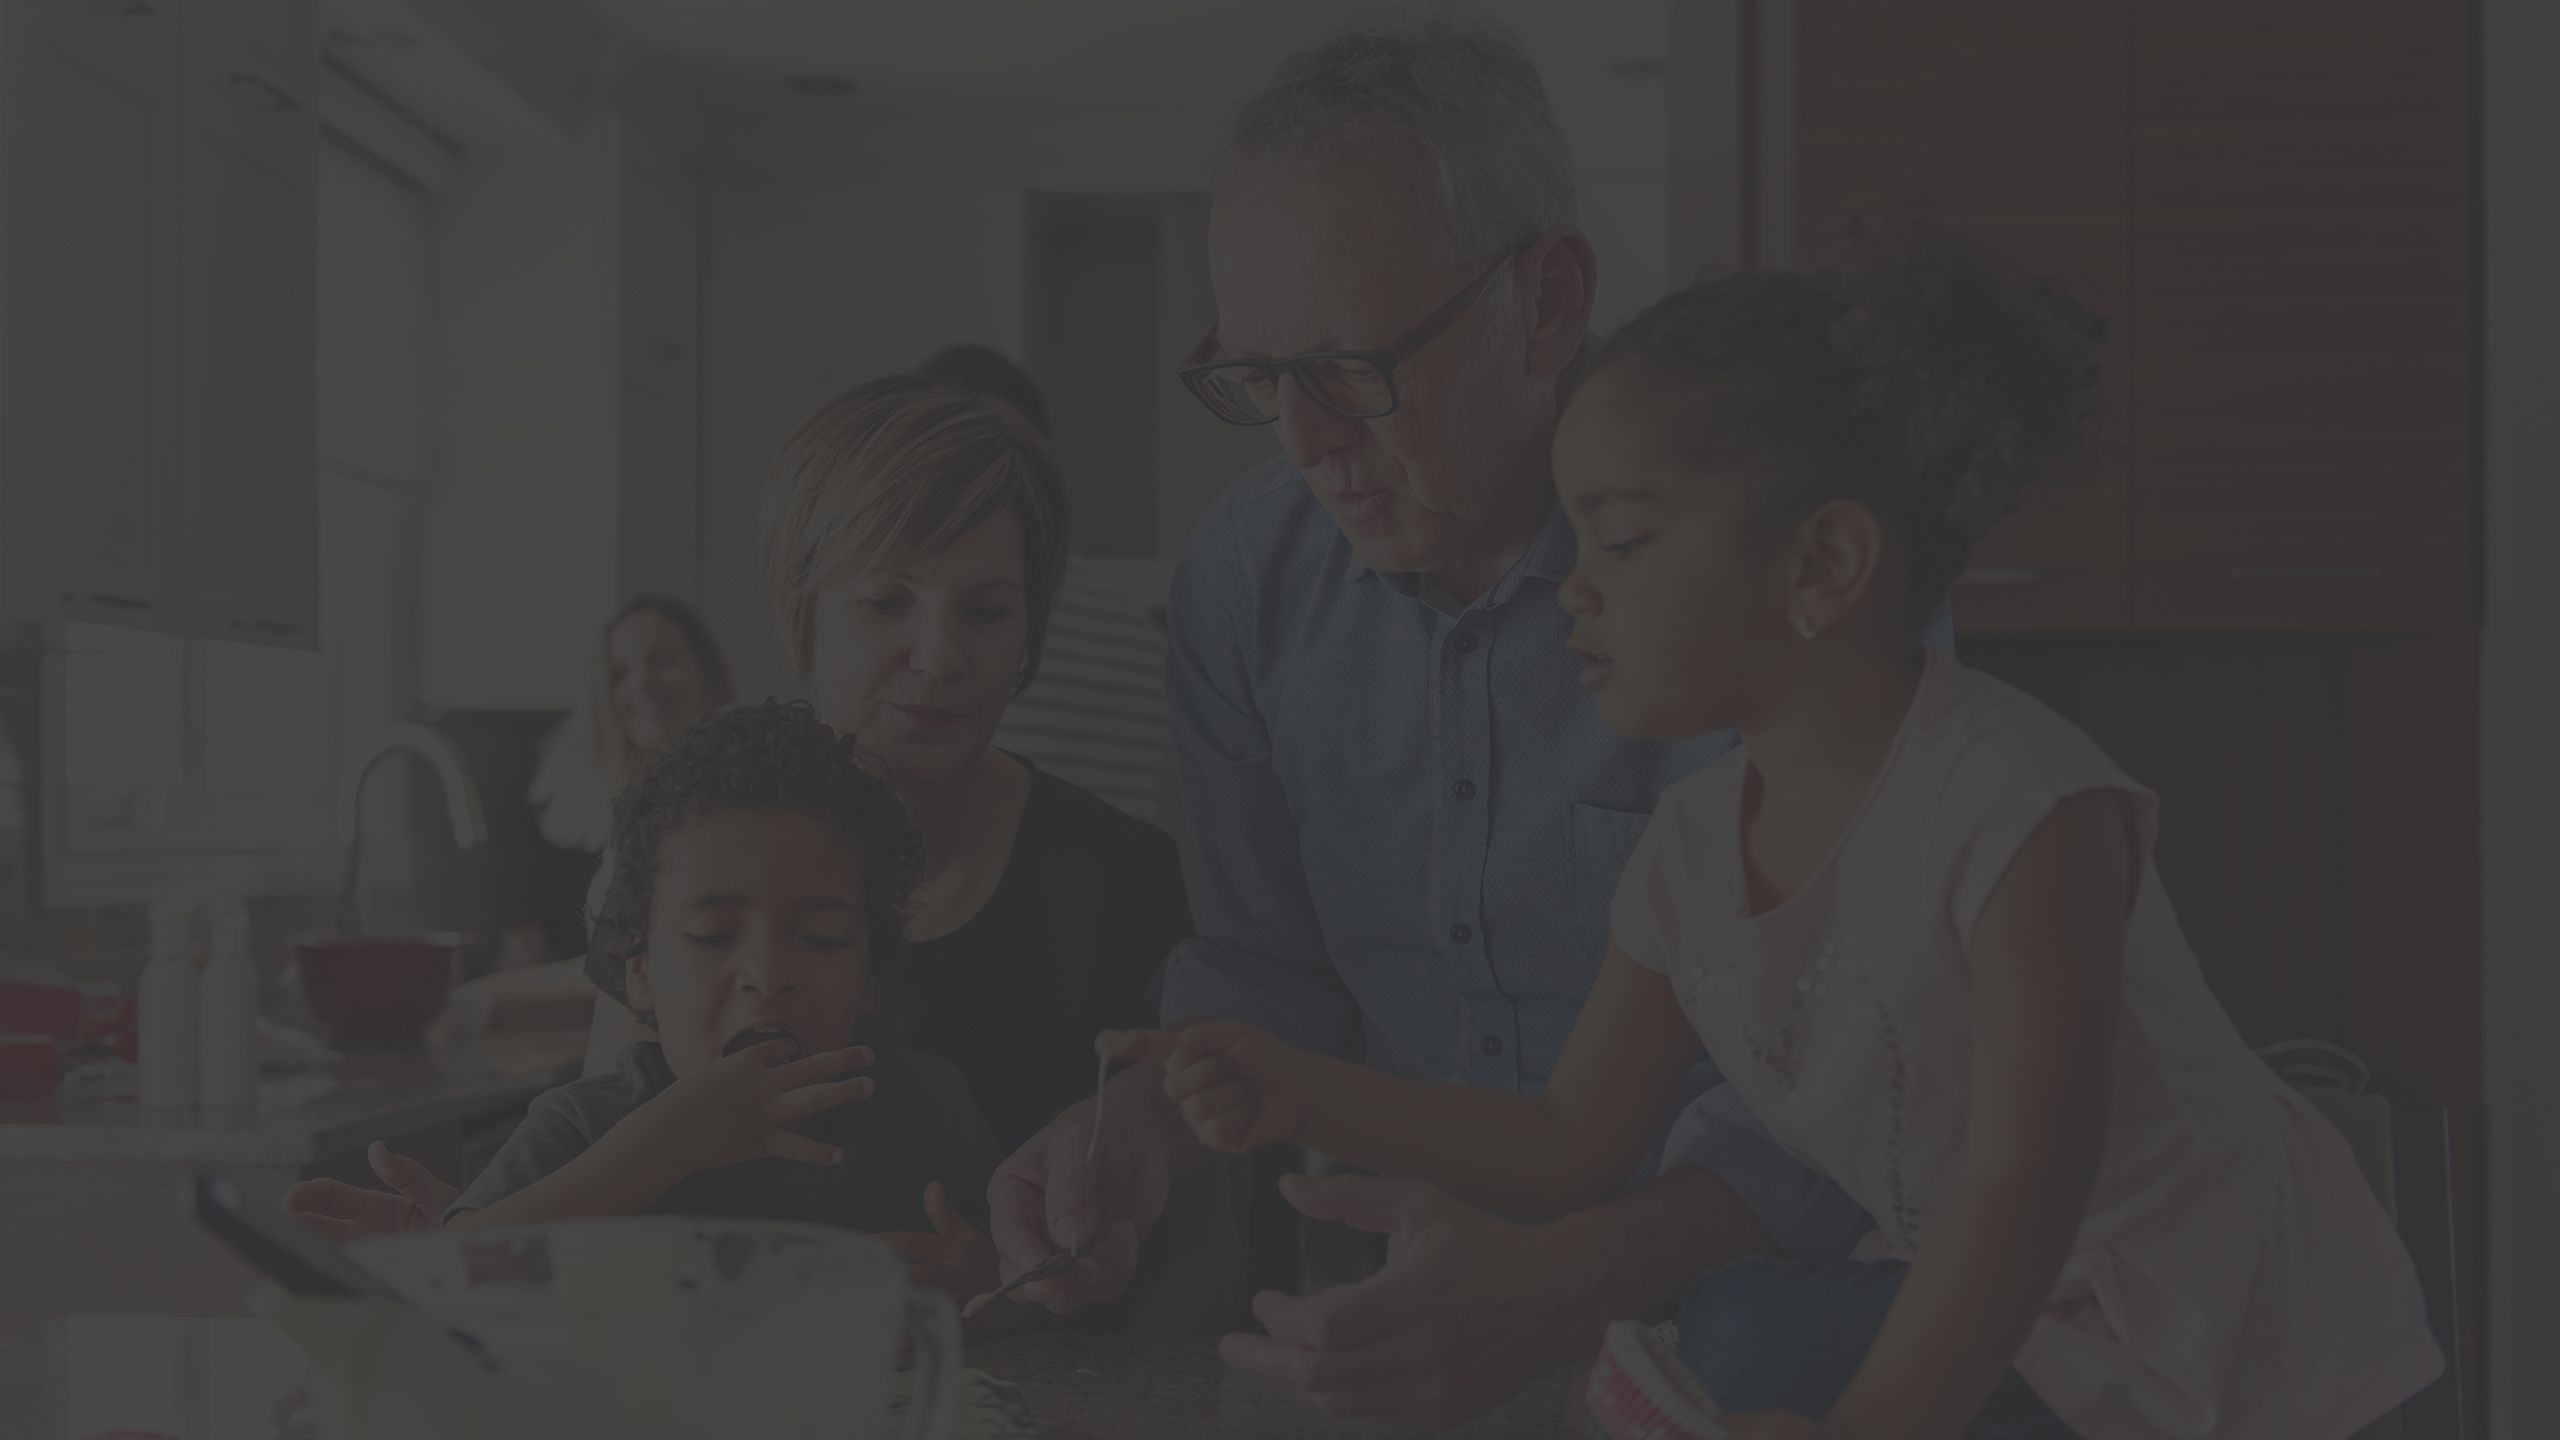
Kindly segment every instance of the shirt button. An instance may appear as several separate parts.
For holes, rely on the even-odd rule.
[[[1453,942],[1462,945],[1469,943],[1473,937],[1473,930],[1467,925],[1462,923],[1454,926],[1450,932],[1450,937]]]
[[[1471,780],[1460,779],[1453,785],[1453,793],[1459,800],[1468,800],[1473,798],[1476,793],[1476,788]]]
[[[1455,637],[1454,644],[1459,653],[1466,654],[1474,652],[1478,644],[1476,636],[1472,633],[1462,633]]]
[[[1501,1056],[1505,1047],[1503,1040],[1496,1035],[1485,1035],[1480,1042],[1481,1053],[1489,1058]]]

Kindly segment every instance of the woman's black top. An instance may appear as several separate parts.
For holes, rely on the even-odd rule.
[[[1176,847],[1162,830],[1027,762],[1031,790],[1006,868],[988,901],[958,929],[874,965],[872,1010],[859,1029],[865,1042],[924,1051],[954,1064],[967,1080],[1004,1154],[1009,1154],[1064,1109],[1092,1093],[1096,1071],[1094,1038],[1101,1029],[1155,1025],[1160,972],[1172,947],[1193,933]]]

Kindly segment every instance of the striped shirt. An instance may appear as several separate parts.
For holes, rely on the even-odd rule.
[[[1031,686],[1013,700],[999,726],[995,743],[1149,823],[1158,822],[1170,757],[1163,678],[1165,646],[1162,628],[1152,614],[1090,561],[1071,556],[1054,603],[1038,675]]]

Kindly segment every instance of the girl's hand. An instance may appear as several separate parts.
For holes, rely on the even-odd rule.
[[[1811,1420],[1792,1413],[1756,1412],[1748,1415],[1725,1417],[1721,1421],[1730,1440],[1856,1440],[1848,1432],[1828,1422]]]
[[[942,1182],[932,1182],[924,1192],[924,1209],[933,1228],[931,1233],[899,1233],[879,1236],[910,1263],[910,1283],[922,1288],[939,1289],[952,1296],[956,1304],[965,1304],[978,1295],[997,1289],[1001,1282],[998,1255],[992,1241],[951,1208]]]
[[[790,1128],[814,1115],[863,1100],[874,1092],[869,1078],[833,1079],[873,1063],[868,1047],[851,1047],[784,1063],[792,1042],[776,1038],[723,1058],[680,1080],[635,1112],[659,1161],[688,1175],[770,1156],[832,1166],[843,1159],[840,1149],[803,1136]]]
[[[1096,1046],[1105,1056],[1161,1063],[1165,1068],[1165,1093],[1179,1105],[1183,1118],[1200,1141],[1212,1150],[1236,1155],[1299,1138],[1308,1117],[1310,1064],[1316,1057],[1286,1045],[1254,1027],[1236,1022],[1205,1022],[1174,1031],[1105,1031]]]

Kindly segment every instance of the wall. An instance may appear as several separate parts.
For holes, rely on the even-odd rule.
[[[717,158],[704,194],[705,296],[701,598],[748,694],[796,688],[773,643],[754,546],[756,505],[774,450],[811,408],[842,387],[913,363],[944,344],[973,339],[1022,357],[1025,350],[1026,197],[1034,192],[1171,197],[1203,189],[1216,127],[1217,107],[1151,105],[1005,110],[982,107],[891,111],[855,106],[748,105],[713,102]],[[1577,142],[1586,226],[1600,255],[1599,321],[1612,324],[1662,292],[1665,266],[1658,87],[1635,81],[1633,90],[1558,106]],[[1206,269],[1182,247],[1206,232],[1200,216],[1170,211],[1156,246],[1166,277],[1160,321],[1197,319]],[[1270,453],[1267,443],[1201,435],[1181,421],[1160,417],[1159,455],[1219,467]],[[1156,496],[1159,542],[1170,549],[1226,473]],[[1139,524],[1137,504],[1113,507],[1110,547],[1123,548]],[[1635,108],[1634,125],[1604,107]]]
[[[1149,196],[1035,194],[1028,199],[1023,361],[1049,403],[1053,447],[1065,481],[1076,550],[1095,556],[1152,557],[1159,553],[1160,414],[1178,396],[1162,362],[1157,304],[1161,273],[1159,201]]]
[[[2560,52],[2560,11],[2545,0],[2484,0],[2484,25],[2487,619],[2483,638],[2485,707],[2486,1009],[2490,1139],[2490,1415],[2493,1435],[2518,1440],[2560,1434],[2560,1375],[2548,1358],[2560,1347],[2560,1237],[2549,1221],[2560,1208],[2560,1133],[2550,1107],[2560,1088],[2560,1056],[2549,1036],[2560,1015],[2552,878],[2560,869],[2560,748],[2560,667],[2554,664],[2553,636],[2560,635],[2560,568],[2551,564],[2551,537],[2560,536],[2560,409],[2550,402],[2560,379],[2560,287],[2549,262],[2560,250],[2560,94],[2548,84],[2546,57]]]
[[[973,183],[937,187],[848,190],[717,182],[706,188],[703,456],[699,505],[703,613],[729,654],[742,696],[798,692],[774,640],[756,544],[757,510],[774,455],[791,430],[825,399],[853,384],[910,366],[944,344],[969,338],[1019,355],[1021,344],[1022,219],[1015,191]]]
[[[428,706],[480,708],[566,706],[580,697],[592,635],[617,591],[618,248],[614,236],[620,127],[606,117],[572,140],[530,129],[515,143],[474,149],[440,208],[436,253],[443,454],[422,520],[420,698]]]

